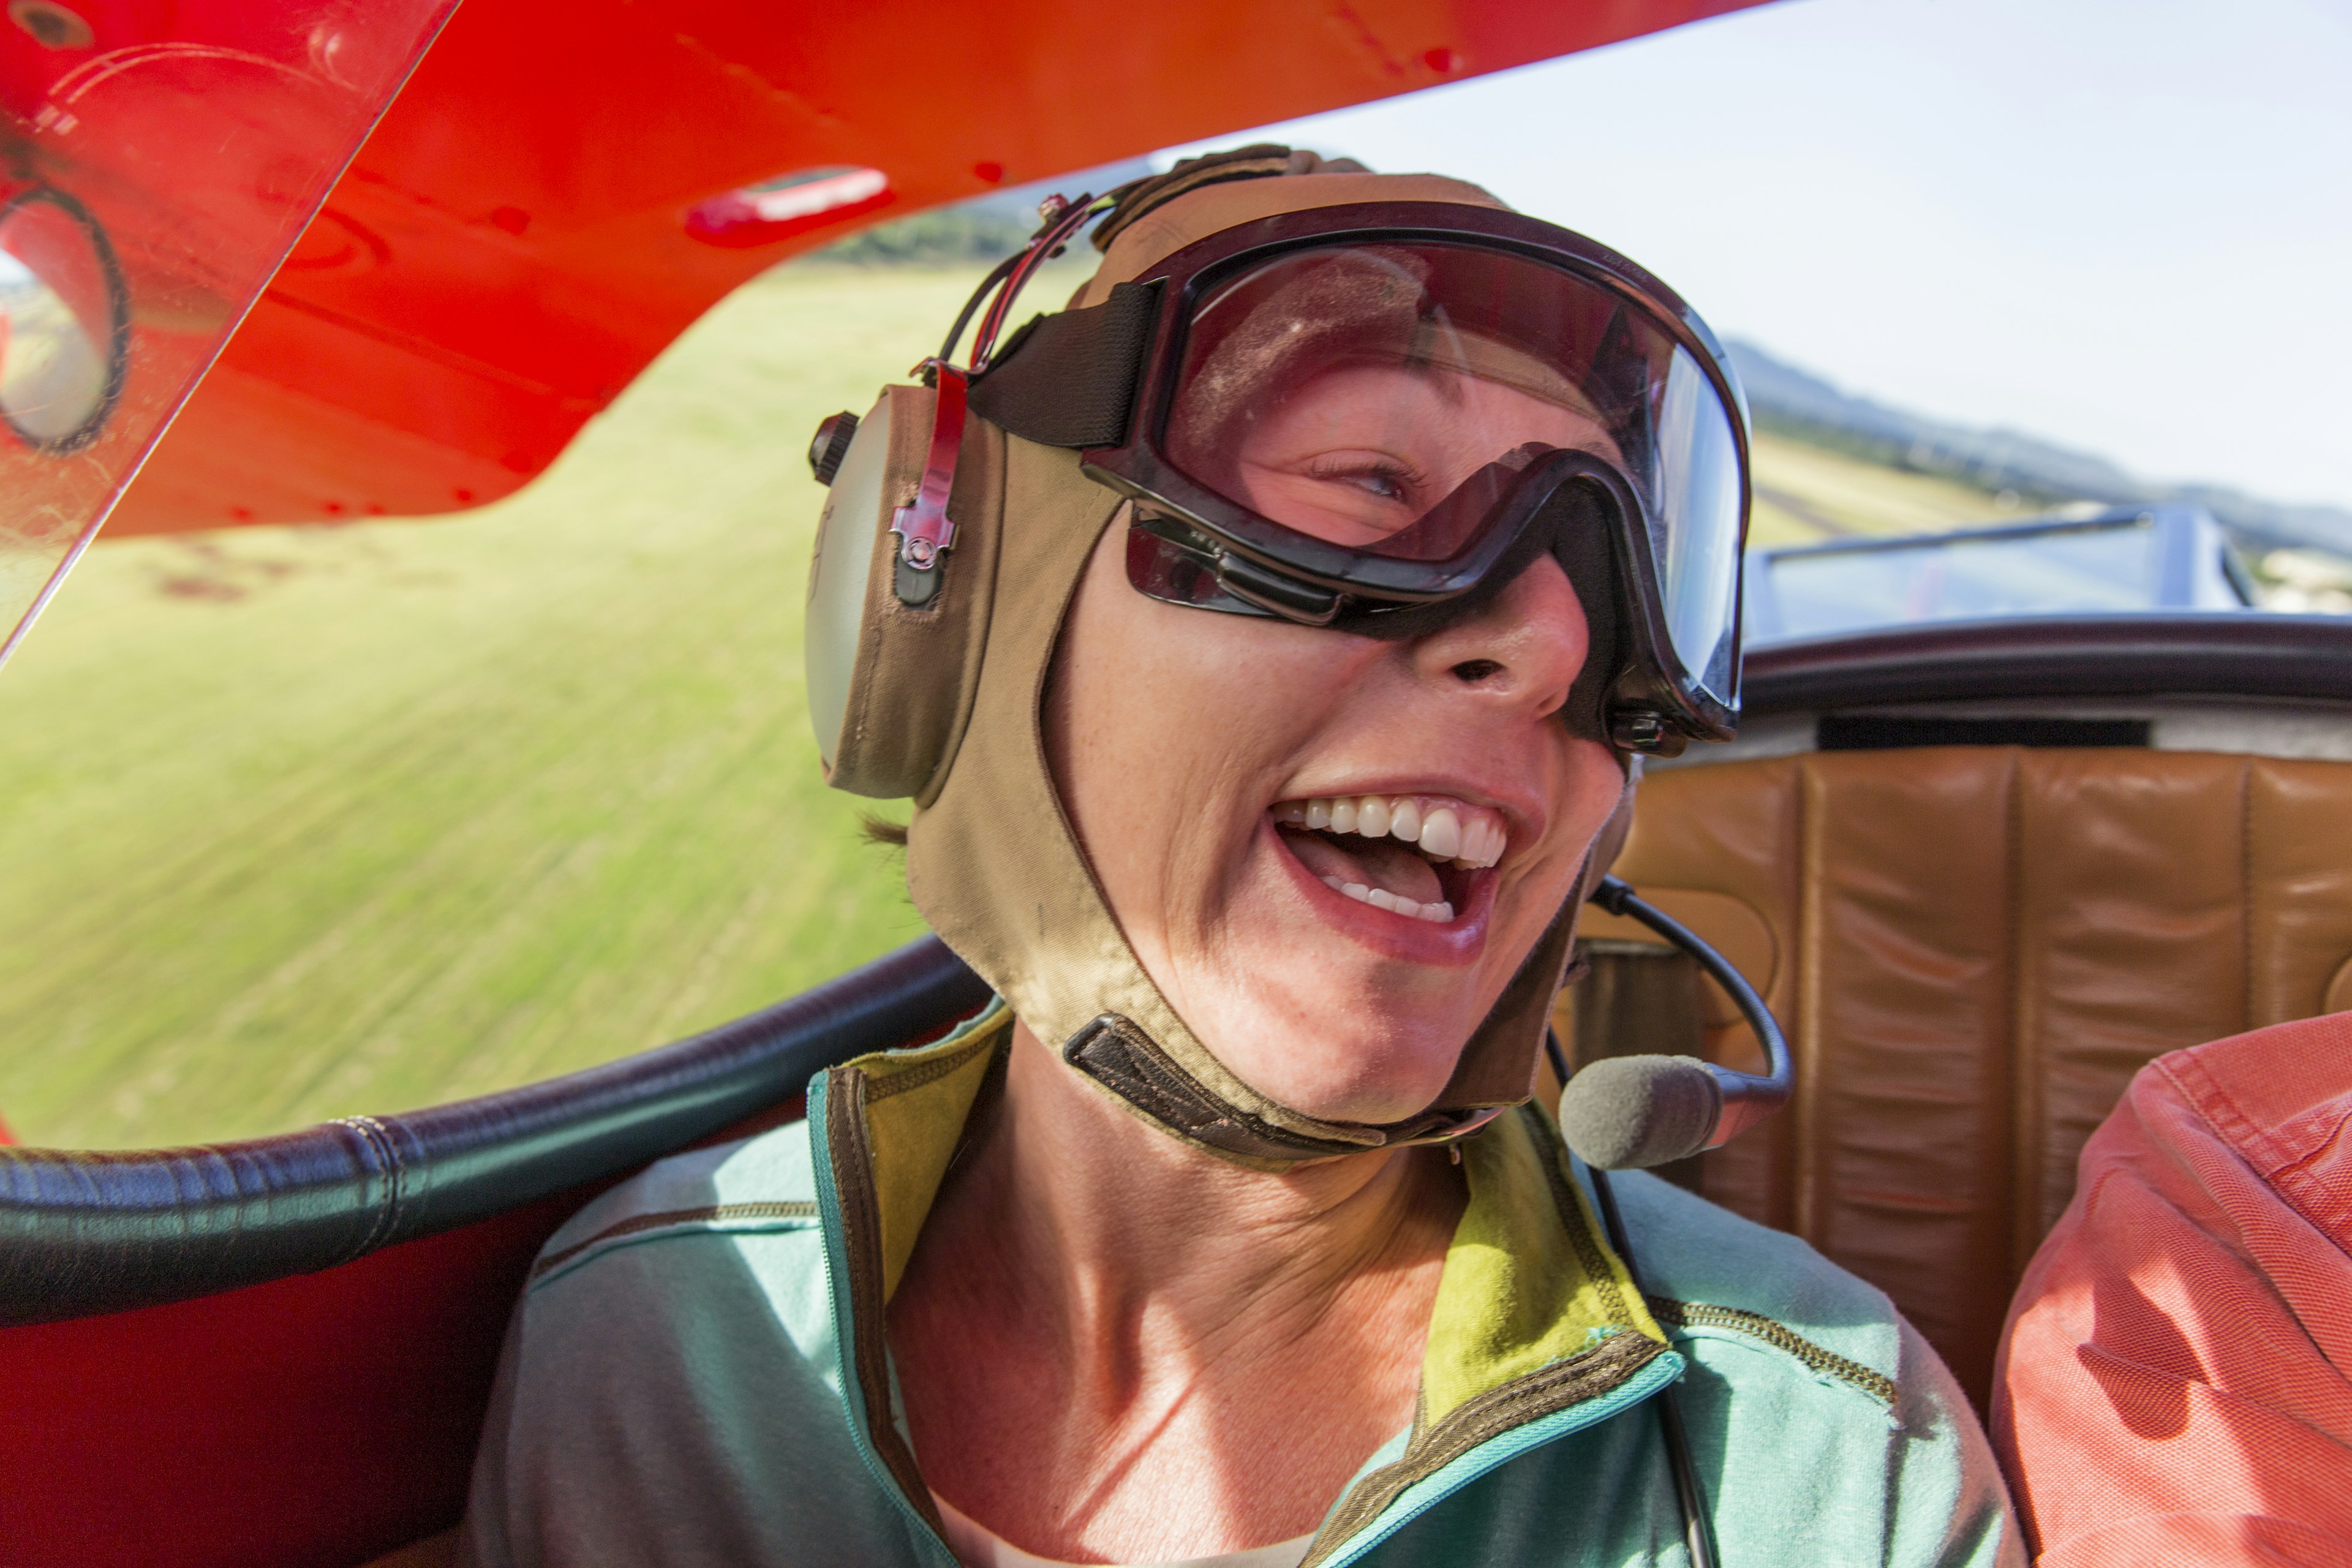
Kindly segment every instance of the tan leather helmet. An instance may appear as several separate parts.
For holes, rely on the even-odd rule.
[[[1597,838],[1578,889],[1465,1047],[1451,1080],[1423,1113],[1385,1126],[1325,1121],[1280,1104],[1239,1078],[1196,1037],[1153,984],[1119,930],[1066,816],[1046,759],[1042,714],[1055,648],[1069,603],[1096,544],[1129,502],[1082,470],[1078,451],[1009,435],[987,417],[980,396],[960,438],[945,511],[954,529],[936,584],[908,595],[892,519],[915,502],[931,457],[938,389],[892,386],[830,455],[833,474],[811,577],[807,633],[811,708],[830,784],[875,798],[912,798],[907,874],[913,902],[938,934],[999,993],[1035,1035],[1130,1110],[1171,1133],[1255,1168],[1465,1134],[1502,1108],[1527,1100],[1584,894],[1612,860],[1625,833],[1639,760],[1632,757],[1618,809]],[[1106,259],[1070,305],[1087,309],[1192,242],[1261,218],[1366,202],[1441,203],[1507,211],[1478,186],[1433,175],[1380,175],[1275,147],[1193,163],[1127,192],[1102,226]]]

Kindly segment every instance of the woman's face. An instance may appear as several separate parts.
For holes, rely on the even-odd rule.
[[[1059,792],[1114,913],[1147,973],[1206,1047],[1245,1081],[1285,1105],[1327,1120],[1382,1122],[1415,1114],[1441,1092],[1463,1047],[1570,892],[1587,845],[1617,804],[1623,773],[1606,747],[1571,735],[1557,717],[1588,651],[1587,622],[1562,569],[1544,557],[1470,619],[1415,640],[1386,641],[1277,621],[1181,609],[1137,594],[1125,578],[1125,527],[1113,526],[1094,552],[1063,633],[1046,714],[1049,747]],[[1449,473],[1456,479],[1523,441],[1592,447],[1596,428],[1559,406],[1489,383],[1464,383],[1432,402],[1428,374],[1360,367],[1330,377],[1327,401],[1296,395],[1235,454],[1260,508],[1287,521],[1318,509],[1367,537],[1408,524]],[[1478,399],[1475,421],[1440,416]]]

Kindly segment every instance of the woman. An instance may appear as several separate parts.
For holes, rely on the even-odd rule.
[[[1672,1397],[1690,1436],[1693,1505],[1726,1563],[2021,1562],[1982,1435],[1938,1362],[1880,1295],[1810,1252],[1642,1174],[1616,1184],[1646,1298],[1596,1218],[1596,1189],[1528,1094],[1582,893],[1614,853],[1643,752],[1727,731],[1744,470],[1736,398],[1704,329],[1645,273],[1463,185],[1257,148],[1194,162],[1101,204],[1104,265],[1073,306],[1015,337],[970,387],[943,369],[937,397],[892,395],[841,457],[812,600],[812,688],[835,784],[914,797],[908,885],[923,914],[1002,998],[939,1044],[862,1058],[813,1085],[807,1121],[666,1162],[588,1207],[549,1244],[517,1317],[478,1466],[466,1552],[480,1563],[1684,1563],[1687,1521],[1654,1403]],[[848,640],[829,655],[816,626],[850,562]]]

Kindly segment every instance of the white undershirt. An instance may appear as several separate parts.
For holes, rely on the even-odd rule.
[[[1061,1561],[1037,1556],[1011,1544],[966,1516],[934,1491],[933,1498],[942,1521],[945,1539],[966,1568],[1074,1568]],[[1294,1539],[1255,1548],[1161,1563],[1127,1565],[1123,1568],[1299,1568],[1312,1542],[1313,1531]]]

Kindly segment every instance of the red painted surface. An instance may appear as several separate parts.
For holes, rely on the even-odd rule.
[[[510,491],[534,475],[665,346],[712,303],[758,270],[874,220],[1166,146],[1559,55],[1752,4],[1752,0],[1197,0],[1182,5],[1104,5],[1090,0],[897,0],[862,5],[691,0],[466,0],[108,525],[114,535],[262,521],[458,510]],[[740,249],[691,238],[687,216],[698,205],[750,184],[817,166],[874,167],[889,178],[890,201]]]
[[[339,1268],[182,1303],[60,1323],[0,1330],[0,1563],[28,1568],[348,1568],[457,1521],[507,1318],[530,1261],[544,1239],[598,1187],[547,1199],[463,1229],[388,1248]],[[705,1141],[721,1142],[798,1119],[797,1097]]]
[[[457,1515],[506,1316],[537,1247],[578,1203],[577,1198],[542,1203],[457,1232],[391,1247],[341,1268],[192,1301],[79,1321],[0,1331],[0,1377],[8,1418],[0,1422],[0,1562],[58,1568],[344,1568],[451,1523]]]

